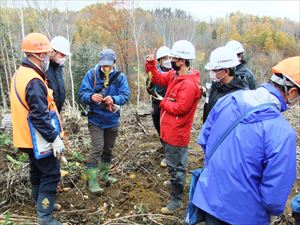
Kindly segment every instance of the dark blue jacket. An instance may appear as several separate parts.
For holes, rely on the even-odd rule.
[[[147,90],[150,95],[155,96],[155,92],[161,96],[164,97],[166,92],[166,87],[157,85],[152,83],[150,80],[150,79],[148,76],[146,83],[147,86],[149,83],[149,87],[147,87]],[[161,101],[154,98],[152,98],[152,105],[154,106],[158,106],[158,108]],[[168,72],[168,70],[165,70],[159,65],[157,68],[159,72]]]
[[[237,75],[227,84],[222,84],[219,82],[212,82],[211,91],[210,89],[209,99],[208,103],[205,103],[203,111],[203,123],[205,122],[210,112],[219,99],[228,94],[242,89],[247,89],[248,87],[247,80],[244,78],[240,79]]]
[[[53,142],[54,140],[59,134],[52,125],[50,116],[48,108],[47,93],[47,89],[45,85],[41,80],[37,79],[32,79],[28,84],[26,88],[26,101],[29,107],[29,116],[31,121],[34,126],[48,142]],[[42,78],[44,80],[46,79],[46,75],[35,65],[26,58],[22,61],[22,66],[28,67],[34,69]]]
[[[117,72],[115,70],[109,74],[109,78],[112,83],[106,88],[103,87],[104,81],[104,73],[100,70],[100,66],[98,65],[94,68],[90,69],[85,75],[80,87],[79,94],[82,103],[89,106],[88,122],[90,124],[98,126],[103,129],[115,127],[119,125],[120,111],[113,113],[105,109],[105,108],[102,104],[98,104],[92,101],[91,96],[95,93],[103,94],[105,96],[111,96],[113,100],[114,104],[120,105],[120,106],[124,104],[128,101],[130,96],[130,92],[126,76],[124,73]],[[94,71],[96,67],[96,86],[94,88]]]
[[[65,66],[61,65],[57,64],[57,63],[50,60],[50,63],[49,68],[46,72],[47,77],[48,81],[48,87],[52,89],[53,91],[53,96],[59,113],[61,112],[64,102],[65,102],[66,94],[63,76],[63,67]]]
[[[246,78],[247,81],[249,86],[249,89],[252,90],[256,89],[256,79],[252,71],[248,68],[246,66],[243,62],[242,64],[240,64],[236,67],[235,74],[237,77],[242,78],[240,79]]]

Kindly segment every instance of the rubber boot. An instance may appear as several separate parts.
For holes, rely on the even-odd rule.
[[[32,197],[34,198],[35,204],[37,202],[39,194],[39,185],[32,185],[31,191],[32,193]]]
[[[39,193],[39,185],[32,185],[32,195],[34,199],[35,203],[37,202]],[[54,204],[53,209],[55,211],[60,211],[62,208],[63,207],[59,204]]]
[[[163,158],[160,163],[160,165],[162,168],[166,168],[167,166],[166,160],[167,159]]]
[[[108,175],[109,173],[110,168],[110,164],[108,163],[101,163],[99,166],[100,177],[101,179],[102,180],[108,183],[113,184],[117,182],[117,179],[112,177]]]
[[[37,203],[36,206],[38,217],[38,224],[41,225],[62,225],[61,223],[54,219],[52,215],[55,197],[54,195],[50,195],[42,194],[40,193],[38,197]]]
[[[172,185],[171,186],[171,181],[169,180],[165,181],[163,183],[164,188],[165,187],[171,189]]]
[[[181,209],[182,209],[183,205],[182,206],[182,201],[180,199],[176,199],[175,198],[171,199],[169,203],[168,203],[166,207],[161,208],[161,213],[166,215],[170,215]]]
[[[88,190],[93,193],[98,194],[96,193],[100,193],[104,191],[100,186],[97,180],[97,168],[90,168],[85,171],[87,177],[88,185]]]

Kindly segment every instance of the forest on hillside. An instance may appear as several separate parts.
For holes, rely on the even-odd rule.
[[[174,42],[181,39],[187,39],[195,45],[198,57],[191,63],[193,67],[200,70],[202,75],[202,83],[207,80],[207,74],[204,69],[204,65],[208,60],[210,52],[217,47],[223,45],[229,40],[234,39],[242,42],[246,51],[246,59],[249,68],[253,70],[259,83],[265,81],[270,73],[270,67],[283,58],[300,54],[300,28],[299,23],[285,19],[243,14],[239,12],[232,13],[223,18],[216,18],[209,21],[196,21],[186,12],[178,9],[164,8],[150,11],[135,7],[134,1],[114,1],[107,3],[99,3],[88,6],[79,11],[61,10],[53,7],[51,1],[43,6],[37,1],[26,0],[21,7],[17,7],[19,1],[10,1],[11,5],[5,1],[1,1],[0,10],[0,104],[2,108],[7,109],[9,105],[9,86],[11,77],[20,64],[23,55],[20,49],[22,38],[30,32],[40,32],[46,34],[50,39],[57,35],[65,36],[71,43],[72,56],[65,65],[65,78],[67,86],[67,95],[73,106],[77,100],[78,89],[84,75],[87,70],[97,64],[99,52],[104,48],[111,48],[115,50],[118,58],[116,67],[127,74],[132,95],[130,103],[139,106],[140,102],[150,101],[145,89],[144,59],[148,48],[152,49],[165,45],[171,47]]]

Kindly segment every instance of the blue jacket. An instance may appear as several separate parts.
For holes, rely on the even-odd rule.
[[[257,105],[268,103],[275,103],[277,107],[270,107],[248,116],[233,130],[216,150],[214,154],[203,171],[197,183],[192,202],[198,207],[221,220],[233,225],[269,225],[270,215],[280,215],[284,210],[286,201],[296,178],[296,132],[279,112],[287,109],[283,98],[277,89],[269,84],[265,84],[260,88],[254,90],[240,91],[227,95],[219,100],[210,113],[198,138],[198,142],[202,147],[206,155],[210,155],[212,146],[231,124],[239,118],[242,113]]]
[[[47,77],[48,81],[48,87],[52,89],[53,91],[53,95],[58,111],[61,112],[64,102],[65,102],[66,94],[64,82],[63,73],[63,65],[60,65],[50,60],[50,64],[48,69],[46,72]]]
[[[113,113],[105,109],[104,105],[100,105],[92,101],[91,96],[95,93],[99,93],[105,96],[111,96],[113,100],[114,104],[120,105],[124,105],[128,101],[130,96],[130,92],[126,76],[124,73],[121,73],[114,70],[109,74],[109,78],[112,83],[106,88],[103,87],[104,81],[104,73],[100,70],[100,66],[98,65],[94,68],[90,69],[85,75],[80,87],[79,94],[82,103],[89,106],[88,122],[90,124],[98,126],[103,129],[115,127],[119,125],[120,111]],[[96,88],[94,88],[94,71],[96,67]]]

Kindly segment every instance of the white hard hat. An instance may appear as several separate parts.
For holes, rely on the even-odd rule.
[[[70,45],[69,41],[65,38],[61,36],[58,36],[54,37],[51,41],[51,47],[55,50],[64,54],[65,55],[69,55],[67,56],[73,55],[70,52]]]
[[[157,60],[165,56],[170,56],[170,49],[168,47],[164,46],[161,47],[157,50],[156,57]]]
[[[195,49],[192,43],[188,41],[184,40],[181,40],[177,41],[173,44],[171,52],[171,56],[176,58],[187,59],[195,59]]]
[[[225,46],[230,48],[236,53],[234,54],[238,54],[244,52],[244,49],[241,43],[235,40],[232,40],[228,42]]]
[[[231,68],[236,66],[240,64],[236,55],[233,50],[227,47],[223,46],[224,47],[220,47],[211,52],[210,57],[210,61],[205,65],[205,69],[210,70],[218,69]]]

